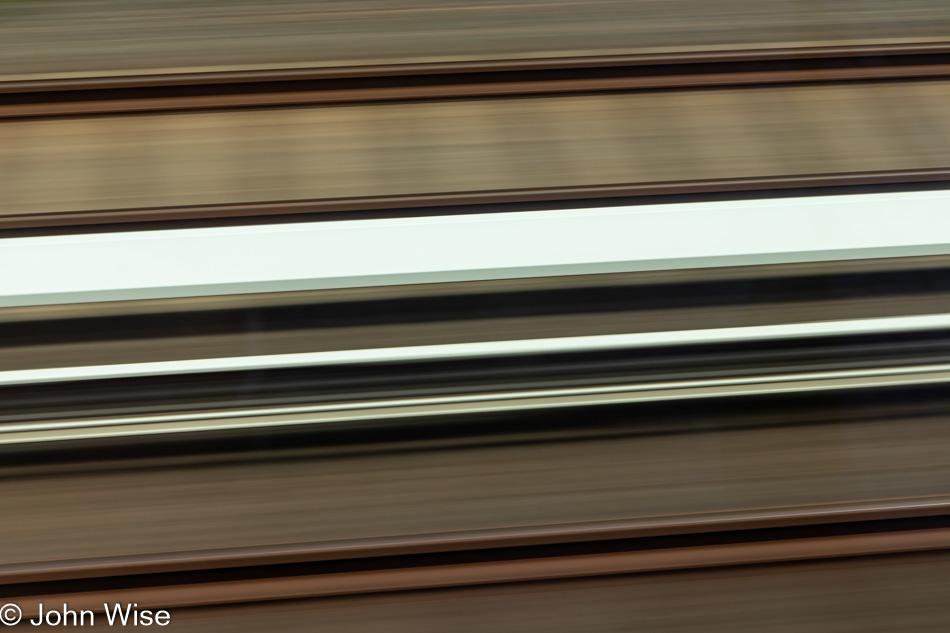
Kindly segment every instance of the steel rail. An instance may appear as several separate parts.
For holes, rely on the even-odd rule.
[[[391,76],[438,75],[462,73],[468,74],[501,71],[533,71],[624,66],[642,66],[814,59],[896,57],[950,53],[950,41],[940,42],[921,42],[767,48],[602,55],[526,57],[508,59],[332,66],[309,66],[305,65],[275,66],[265,68],[214,70],[195,72],[146,72],[134,74],[112,73],[95,76],[79,76],[56,74],[35,76],[25,79],[0,80],[0,92],[55,91],[67,88],[102,89],[129,87],[216,83],[251,83],[286,80]]]
[[[841,526],[830,533],[789,532],[770,538],[754,530],[745,538],[696,545],[683,538],[658,547],[639,548],[634,538],[618,550],[591,554],[582,549],[543,550],[531,545],[503,550],[503,556],[480,555],[463,560],[425,559],[425,555],[388,559],[388,564],[373,566],[371,557],[362,556],[356,570],[346,566],[280,575],[268,570],[254,575],[254,567],[241,569],[252,572],[227,580],[190,577],[184,571],[173,577],[137,575],[137,587],[127,589],[122,581],[98,590],[19,594],[16,603],[26,617],[36,617],[40,604],[68,604],[70,609],[102,612],[109,603],[136,603],[139,608],[164,609],[251,602],[379,593],[503,583],[507,584],[614,575],[622,575],[847,557],[873,556],[950,549],[950,528],[943,527],[869,531],[861,527],[865,521],[893,519],[894,508],[884,508],[879,518],[873,509],[866,509],[857,521],[827,513],[808,519],[798,516],[789,524],[799,526],[830,524]],[[704,523],[701,530],[712,534],[735,531],[736,524],[727,520],[719,526],[713,521]],[[571,538],[581,546],[588,542],[582,530],[575,531]],[[947,510],[933,506],[917,516],[933,516]],[[594,527],[589,536],[600,542],[603,535]],[[902,516],[914,515],[914,510],[897,511]]]
[[[0,216],[0,231],[40,230],[61,227],[93,227],[97,225],[177,222],[186,221],[193,224],[202,222],[239,221],[243,218],[304,217],[338,213],[352,214],[385,212],[388,217],[413,216],[437,208],[486,213],[495,211],[498,205],[525,204],[564,201],[607,200],[611,199],[779,190],[822,189],[834,194],[834,188],[867,187],[922,183],[950,183],[950,166],[943,168],[809,174],[781,176],[628,183],[440,193],[276,201],[252,203],[213,204],[173,207],[139,208],[43,213],[8,214]]]
[[[292,544],[120,556],[103,558],[0,565],[0,586],[5,585],[248,567],[284,565],[330,561],[474,551],[508,548],[703,534],[942,516],[950,514],[950,497],[942,495],[874,499],[860,502],[754,508],[694,514],[672,515],[563,524],[546,524],[493,529]]]
[[[421,362],[532,355],[579,353],[693,345],[756,342],[944,330],[950,328],[950,314],[923,315],[703,329],[531,339],[440,344],[405,347],[342,350],[131,363],[123,364],[13,370],[0,371],[0,386],[185,374],[365,364]],[[903,373],[906,369],[863,370],[862,376],[876,375],[872,372]],[[914,369],[913,373],[944,370],[938,365],[936,370]],[[845,377],[831,371],[826,377]],[[750,378],[742,380],[769,381],[773,379]]]
[[[20,597],[16,601],[27,617],[36,617],[41,603],[68,604],[70,609],[102,612],[106,603],[136,604],[141,609],[163,609],[430,589],[617,575],[834,558],[906,553],[950,549],[950,528],[839,536],[681,548],[677,549],[599,554],[440,566],[435,568],[404,568],[384,570],[213,582]]]
[[[308,68],[74,79],[9,81],[0,83],[0,118],[80,115],[315,104],[456,98],[476,98],[539,94],[834,81],[877,80],[950,75],[950,42],[924,44],[795,48],[702,53],[504,60],[431,64],[409,64],[343,68]]]
[[[950,364],[903,367],[671,382],[648,383],[419,398],[384,401],[362,401],[298,407],[110,418],[5,424],[0,427],[0,446],[196,433],[217,432],[341,423],[451,416],[677,400],[921,386],[950,383]]]

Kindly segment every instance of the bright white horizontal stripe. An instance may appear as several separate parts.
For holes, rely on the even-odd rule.
[[[727,328],[535,339],[333,351],[121,364],[5,371],[0,372],[0,385],[25,384],[179,374],[370,363],[428,361],[537,354],[599,351],[693,344],[753,341],[943,329],[950,327],[950,314],[929,315]]]
[[[655,205],[647,206],[271,225],[6,239],[0,242],[0,307],[63,303],[478,280],[924,255],[950,254],[950,191]]]

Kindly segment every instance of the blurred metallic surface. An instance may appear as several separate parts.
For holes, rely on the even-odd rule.
[[[950,163],[950,122],[944,104],[950,100],[950,81],[913,81],[844,85],[800,85],[746,89],[691,90],[472,101],[406,103],[195,113],[9,121],[0,122],[0,214],[48,213],[84,210],[543,187],[945,167]]]
[[[843,336],[892,335],[921,332],[940,332],[950,329],[950,314],[940,314],[799,323],[782,323],[754,326],[595,335],[486,341],[432,345],[406,346],[262,355],[232,356],[172,361],[89,365],[70,368],[57,367],[0,372],[0,385],[33,384],[132,377],[307,367],[318,367],[515,357],[607,351],[635,352],[639,350],[655,348],[671,350],[683,346],[743,343],[771,343],[790,340],[805,341]]]
[[[950,384],[950,363],[880,368],[756,375],[725,378],[618,384],[602,386],[539,389],[366,401],[340,401],[330,404],[279,408],[173,414],[169,415],[48,421],[4,425],[0,430],[0,445],[19,445],[182,434],[255,430],[277,431],[287,427],[302,428],[326,424],[340,425],[433,417],[445,424],[451,424],[455,416],[543,411],[560,413],[582,407],[651,402],[823,392]]]
[[[431,320],[419,313],[413,321],[346,326],[338,323],[314,324],[310,327],[243,327],[240,320],[221,321],[218,333],[189,332],[182,326],[172,327],[160,337],[153,331],[136,331],[134,326],[123,332],[117,329],[95,332],[93,324],[72,325],[72,336],[60,328],[59,341],[44,343],[42,335],[31,340],[15,337],[0,348],[0,365],[4,371],[158,361],[311,352],[500,341],[537,338],[659,332],[741,326],[752,327],[776,324],[878,317],[884,319],[914,314],[937,315],[950,308],[950,297],[945,293],[921,293],[907,295],[847,298],[835,302],[811,301],[779,301],[755,305],[685,306],[678,308],[611,311],[582,311],[569,314],[483,318]]]
[[[508,431],[457,437],[410,439],[372,443],[204,455],[133,456],[123,460],[25,464],[9,461],[0,468],[0,493],[9,516],[18,518],[0,525],[3,564],[108,556],[388,536],[799,505],[856,502],[892,497],[948,494],[950,434],[945,413],[930,414],[911,403],[884,403],[855,397],[854,407],[742,409],[704,404],[664,419],[637,409],[605,416],[573,412],[578,428],[535,430],[514,424]]]
[[[941,51],[889,62],[895,48],[878,48],[873,63],[892,78],[870,81],[861,56],[796,61],[804,48],[950,43],[950,5],[944,0],[392,0],[0,0],[0,84],[7,117],[0,121],[0,223],[24,234],[0,234],[0,371],[0,540],[0,591],[16,596],[178,595],[172,626],[181,631],[614,631],[933,631],[946,629],[950,480],[949,287],[945,190],[950,165],[950,82]],[[583,83],[640,77],[576,64],[568,74],[484,74],[482,90],[465,93],[465,78],[402,76],[414,93],[385,93],[389,75],[367,83],[280,83],[238,71],[361,67],[370,78],[382,65],[749,50],[771,50],[769,64],[643,66],[650,85]],[[676,215],[668,227],[595,224],[605,199],[622,195],[629,214],[672,213],[683,206],[643,206],[628,187],[564,210],[595,187],[699,182],[749,185],[647,193],[688,195],[696,216]],[[223,247],[167,248],[154,224],[89,235],[70,213],[126,211],[125,220],[182,221],[195,205],[242,205],[244,213],[210,212],[195,231],[236,236]],[[319,601],[291,591],[293,581],[375,571],[421,575],[448,570],[448,584],[387,585]],[[632,570],[612,558],[690,554],[771,548],[770,558],[737,558]],[[92,82],[94,77],[206,72],[173,96],[164,78],[141,95]],[[355,215],[309,217],[339,252],[294,223],[262,228],[262,217],[282,204],[296,214],[355,210]],[[512,223],[540,199],[553,205],[529,210],[581,216],[582,225],[514,231]],[[540,564],[601,560],[610,578],[530,575]],[[242,548],[271,552],[296,548],[348,553],[338,558],[254,563]],[[428,222],[464,224],[459,240],[428,233],[411,242],[391,227]],[[690,523],[702,529],[602,537],[595,526]],[[525,576],[483,576],[481,589],[452,571],[526,562]],[[583,92],[479,98],[518,81]],[[538,542],[464,547],[464,536],[532,533]],[[537,253],[571,256],[571,242],[601,269],[557,268]],[[338,103],[292,107],[307,90],[338,90]],[[370,197],[375,207],[313,209],[306,202]],[[249,294],[187,297],[173,289],[219,283],[217,291]],[[544,198],[496,200],[478,197],[528,189],[547,191]],[[266,284],[335,276],[351,281],[331,286]],[[45,294],[48,302],[93,300],[89,305],[28,305],[13,299]],[[167,564],[176,575],[128,571],[143,560]],[[823,561],[779,564],[799,545]],[[573,526],[592,530],[573,541],[543,539]],[[833,223],[829,209],[856,199],[854,214]],[[433,210],[451,218],[379,220],[386,213],[421,216]],[[428,196],[426,204],[387,206],[393,196]],[[359,548],[369,542],[409,546],[368,555]],[[229,89],[214,71],[230,71],[245,91]],[[265,247],[265,232],[297,237]],[[736,526],[768,515],[791,522]],[[360,229],[350,242],[338,237],[348,224]],[[144,113],[118,114],[123,98]],[[159,112],[157,105],[216,109]],[[481,266],[511,278],[472,275]],[[892,549],[860,549],[892,538]],[[259,582],[271,593],[239,593]],[[737,201],[754,190],[768,201]],[[404,287],[382,288],[387,273]]]
[[[294,631],[324,627],[347,633],[365,633],[383,630],[405,633],[441,633],[448,629],[462,633],[480,633],[487,631],[542,633],[585,633],[592,630],[605,631],[755,633],[759,631],[835,633],[857,629],[874,633],[901,631],[921,633],[945,629],[950,623],[950,609],[945,606],[946,576],[950,568],[950,554],[930,552],[925,555],[898,556],[568,581],[371,596],[185,610],[176,615],[171,625],[182,631]]]
[[[950,9],[941,0],[823,0],[817,1],[755,0],[530,0],[477,2],[454,0],[320,0],[283,0],[263,3],[250,0],[203,0],[199,3],[167,0],[9,0],[0,4],[0,56],[5,62],[0,78],[33,74],[57,74],[273,65],[341,65],[646,52],[950,40]]]

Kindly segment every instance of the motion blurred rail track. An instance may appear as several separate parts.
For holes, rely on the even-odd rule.
[[[27,616],[35,617],[42,602],[102,612],[104,604],[136,602],[139,608],[165,609],[280,600],[383,593],[663,572],[944,550],[950,548],[950,505],[945,498],[887,499],[876,503],[771,509],[714,516],[671,517],[665,519],[531,527],[512,530],[467,534],[438,534],[369,541],[271,547],[239,551],[191,552],[153,557],[123,558],[0,567],[0,582],[8,598],[16,601]]]
[[[0,120],[8,137],[7,161],[29,182],[43,182],[47,170],[64,185],[48,195],[18,184],[18,176],[10,176],[8,209],[0,209],[0,231],[48,231],[100,224],[202,222],[213,224],[362,213],[364,217],[536,209],[541,205],[600,205],[648,197],[733,195],[737,192],[769,191],[788,196],[800,191],[940,187],[950,180],[950,166],[936,149],[942,128],[940,102],[950,67],[950,43],[609,57],[595,57],[234,73],[202,73],[0,83]],[[65,132],[103,145],[81,177],[63,178],[63,153],[75,151],[56,137]],[[762,160],[732,156],[698,163],[693,151],[730,142]],[[209,155],[215,156],[203,180],[186,183],[174,166]],[[262,188],[247,192],[235,187],[210,191],[218,181],[262,178]],[[327,142],[349,155],[338,167],[321,157]],[[192,139],[189,117],[198,117],[209,132]],[[246,135],[261,135],[251,151],[231,142]],[[858,126],[827,144],[829,130]],[[681,132],[693,126],[692,142],[679,148]],[[376,148],[367,140],[391,133],[396,136]],[[771,113],[761,121],[745,112],[753,107]],[[526,111],[539,111],[538,125],[524,123]],[[271,176],[265,158],[287,166]],[[787,131],[801,127],[805,150]],[[513,177],[525,163],[538,165],[521,178]],[[457,162],[456,169],[440,171],[446,164],[443,153]],[[856,112],[846,122],[830,108]],[[879,109],[887,114],[876,128],[870,125]],[[380,174],[368,184],[359,179],[366,172]],[[665,135],[672,150],[654,148]],[[648,157],[662,168],[637,166]],[[647,133],[656,119],[656,138]],[[119,139],[138,138],[139,146]]]
[[[812,190],[824,193],[886,187],[941,187],[950,181],[950,167],[927,169],[903,169],[761,177],[708,179],[581,186],[539,187],[501,190],[297,200],[276,200],[268,202],[101,210],[15,215],[0,215],[0,230],[8,236],[54,235],[78,229],[93,230],[102,225],[117,225],[120,230],[151,227],[168,228],[228,225],[232,223],[277,222],[283,217],[292,221],[341,214],[353,217],[397,217],[437,212],[452,213],[488,213],[500,210],[511,210],[513,205],[524,205],[533,210],[538,204],[562,204],[568,207],[613,200],[675,196],[712,195],[751,192],[799,191]]]
[[[475,98],[648,89],[679,88],[934,77],[950,75],[950,42],[927,44],[825,47],[612,56],[585,56],[528,60],[524,59],[284,70],[216,72],[50,80],[0,81],[0,119],[275,106],[459,98]]]

